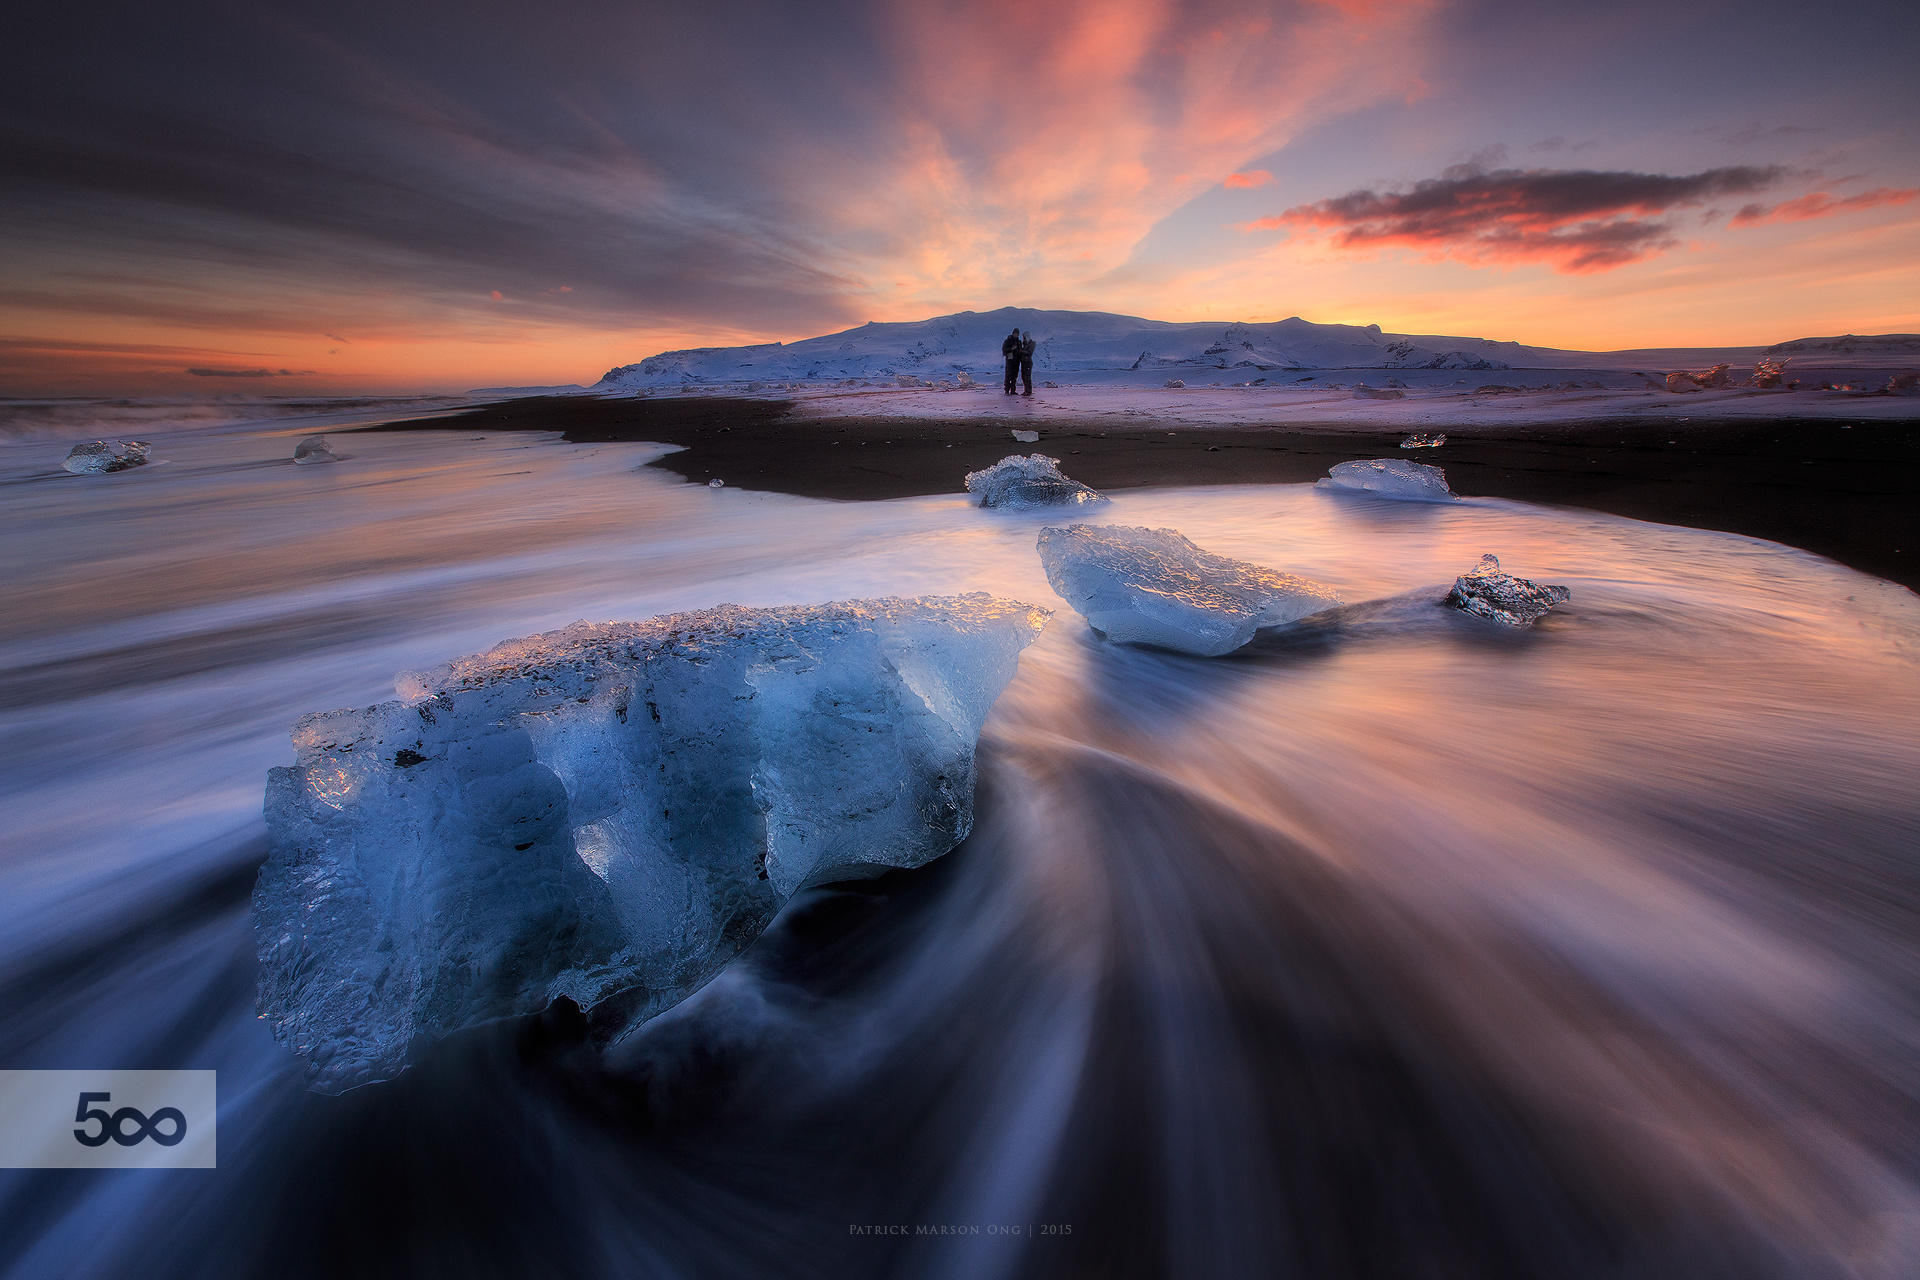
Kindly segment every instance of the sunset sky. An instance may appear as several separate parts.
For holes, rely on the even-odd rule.
[[[0,69],[0,394],[350,393],[579,381],[665,348],[811,336],[858,324],[1012,305],[1097,309],[1170,320],[1318,320],[1583,348],[1764,343],[1813,334],[1920,331],[1920,4],[1895,0],[1828,6],[1759,2],[1563,4],[1470,0],[1307,0],[1283,5],[1106,0],[1083,3],[325,4],[52,5],[12,20]]]

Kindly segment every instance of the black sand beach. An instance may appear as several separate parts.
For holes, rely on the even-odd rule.
[[[1056,418],[1034,420],[1042,440],[1033,446],[1012,441],[1008,417],[945,419],[890,417],[812,419],[796,415],[787,401],[714,397],[610,399],[579,397],[524,397],[442,417],[388,423],[370,430],[555,430],[573,442],[652,441],[684,447],[652,464],[700,483],[719,477],[729,486],[837,500],[866,500],[962,491],[963,476],[1013,453],[1041,452],[1057,458],[1068,475],[1105,491],[1146,486],[1308,482],[1343,460],[1398,456],[1443,466],[1454,492],[1592,509],[1644,520],[1734,532],[1796,546],[1915,589],[1920,581],[1920,420],[1843,422],[1800,419],[1677,423],[1611,419],[1454,430],[1440,449],[1401,451],[1403,432],[1317,425],[1151,426]]]

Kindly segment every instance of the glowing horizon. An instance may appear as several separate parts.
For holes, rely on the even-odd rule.
[[[108,48],[74,14],[35,15],[9,69],[0,269],[0,394],[359,393],[581,382],[664,349],[803,339],[860,325],[1011,305],[1114,312],[1170,321],[1304,319],[1585,350],[1764,345],[1803,336],[1920,331],[1920,155],[1904,127],[1920,102],[1909,68],[1918,22],[1907,7],[1874,3],[1824,21],[1818,39],[1783,47],[1786,5],[1625,5],[1602,15],[1469,0],[1313,0],[1267,5],[1111,0],[1101,3],[724,8],[663,24],[622,6],[581,5],[535,18],[505,7],[481,19],[412,6],[405,15],[129,11]]]

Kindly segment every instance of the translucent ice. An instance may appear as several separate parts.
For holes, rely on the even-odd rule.
[[[404,1071],[416,1043],[568,997],[611,1027],[634,1026],[694,992],[758,936],[786,899],[806,884],[928,863],[965,838],[971,826],[975,744],[985,716],[1049,614],[1036,606],[979,595],[758,609],[728,606],[634,623],[577,624],[398,680],[399,701],[303,717],[293,730],[297,764],[270,771],[265,804],[271,850],[254,892],[253,921],[261,968],[259,1008],[280,1040],[307,1061],[312,1087],[333,1093]]]
[[[316,435],[303,438],[296,447],[293,454],[293,462],[301,465],[334,462],[340,459],[332,452],[324,435]]]
[[[978,496],[982,507],[1007,507],[1016,509],[1050,505],[1083,505],[1106,502],[1106,498],[1088,486],[1063,476],[1056,459],[1038,453],[1031,455],[1012,455],[985,469],[968,473],[964,481],[968,492]]]
[[[138,441],[111,442],[96,440],[72,447],[62,464],[64,470],[76,474],[98,474],[115,472],[147,464],[150,444]]]
[[[1415,433],[1407,436],[1401,441],[1399,447],[1403,449],[1430,448],[1440,447],[1445,444],[1447,438],[1444,433],[1425,434]]]
[[[1319,484],[1330,489],[1368,492],[1378,497],[1430,501],[1453,501],[1443,470],[1438,467],[1402,459],[1375,459],[1345,462],[1335,465]]]
[[[1015,441],[1021,443],[1037,443],[1040,437],[1038,431],[1033,430],[1011,429],[1011,434]]]
[[[1037,547],[1050,583],[1094,628],[1113,641],[1149,645],[1205,656],[1225,654],[1246,644],[1260,627],[1283,624],[1340,604],[1332,589],[1311,580],[1206,552],[1173,529],[1076,525],[1042,530]]]
[[[1498,560],[1493,554],[1485,554],[1473,570],[1457,579],[1447,598],[1447,603],[1468,613],[1520,628],[1529,627],[1553,607],[1570,599],[1570,588],[1563,586],[1539,584],[1501,572]]]

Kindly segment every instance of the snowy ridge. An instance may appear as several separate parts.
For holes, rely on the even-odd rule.
[[[1903,365],[1920,364],[1920,334],[1848,335],[1827,337],[1807,337],[1777,344],[1767,349],[1766,356],[1778,359],[1795,359],[1829,365],[1893,363]]]
[[[1477,338],[1397,335],[1369,326],[1315,324],[1296,317],[1269,323],[1164,322],[1098,312],[1050,311],[1009,307],[986,313],[966,312],[916,322],[872,323],[844,332],[795,342],[669,351],[609,371],[591,390],[605,392],[687,384],[773,382],[914,377],[997,376],[1002,364],[999,344],[1013,327],[1031,331],[1037,341],[1035,371],[1060,373],[1158,369],[1222,369],[1265,370],[1359,368],[1491,370],[1552,363],[1542,351],[1516,343]]]

